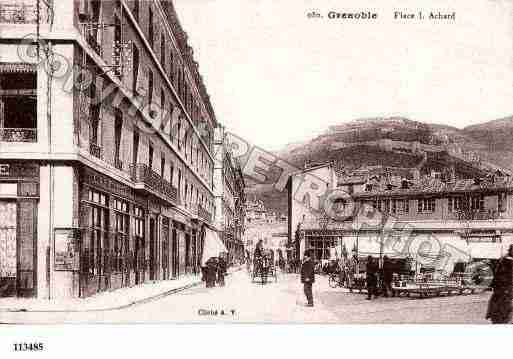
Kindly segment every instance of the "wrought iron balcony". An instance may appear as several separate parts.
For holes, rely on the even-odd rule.
[[[92,143],[90,143],[90,154],[95,157],[99,159],[102,159],[102,151],[101,147],[96,144]]]
[[[198,216],[201,220],[202,219],[207,222],[212,222],[212,214],[210,213],[200,205],[198,205]]]
[[[7,142],[37,142],[37,128],[0,128],[0,141]]]
[[[130,165],[130,170],[133,181],[137,183],[142,184],[147,188],[161,195],[171,202],[175,204],[179,204],[179,198],[177,189],[170,183],[155,172],[145,164]]]
[[[44,0],[39,0],[39,12],[37,7],[38,1],[36,0],[22,2],[14,0],[9,1],[0,0],[0,23],[23,24],[36,24],[39,16],[39,23],[48,23],[51,10],[47,2]]]

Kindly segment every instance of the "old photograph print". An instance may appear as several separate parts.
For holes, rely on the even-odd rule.
[[[513,2],[508,0],[401,1],[345,0],[0,0],[0,324],[242,324],[510,324],[513,311]]]

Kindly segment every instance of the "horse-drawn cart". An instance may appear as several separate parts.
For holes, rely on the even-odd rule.
[[[273,260],[272,260],[271,256],[263,255],[263,256],[255,258],[253,262],[252,282],[258,282],[258,279],[262,285],[267,283],[268,278],[274,278],[274,281],[277,282],[277,276],[276,267]]]
[[[392,296],[400,296],[404,295],[408,297],[414,295],[421,298],[436,296],[443,296],[468,294],[472,294],[484,291],[488,288],[482,285],[476,284],[473,280],[471,276],[464,274],[461,275],[445,277],[431,278],[427,276],[405,277],[395,281],[392,286]]]

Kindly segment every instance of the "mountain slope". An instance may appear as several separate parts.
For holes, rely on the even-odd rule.
[[[461,129],[444,125],[428,124],[400,117],[389,118],[376,118],[360,119],[339,125],[329,127],[324,134],[304,143],[296,143],[276,152],[277,156],[302,169],[308,163],[334,161],[348,171],[367,166],[376,166],[412,168],[425,164],[424,156],[428,155],[430,163],[425,172],[454,164],[454,159],[461,164],[471,167],[483,167],[487,170],[493,170],[496,166],[513,171],[513,116]],[[262,199],[269,210],[285,214],[287,213],[287,200],[286,193],[276,191],[270,183],[266,184],[252,184],[248,189],[249,198],[257,197]],[[472,177],[472,171],[462,175]]]

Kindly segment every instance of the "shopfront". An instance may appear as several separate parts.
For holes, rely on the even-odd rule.
[[[107,290],[113,290],[142,283],[155,274],[150,269],[151,258],[149,248],[151,236],[146,228],[148,211],[145,199],[136,195],[133,189],[87,168],[83,168],[81,175],[80,206],[81,219],[79,247],[80,255],[80,296],[85,297]]]
[[[0,164],[0,297],[37,297],[37,209],[39,201],[39,165],[31,163],[4,162]]]

